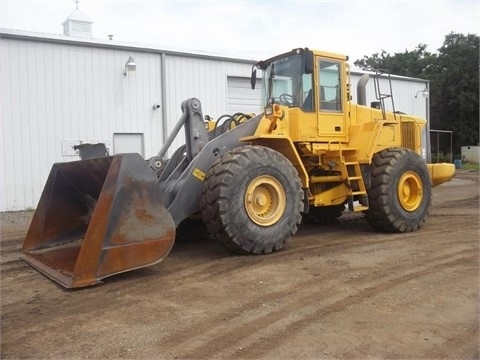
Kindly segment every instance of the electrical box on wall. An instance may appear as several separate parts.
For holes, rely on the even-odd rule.
[[[101,143],[105,144],[105,146],[109,155],[112,155],[112,150],[111,141],[107,139],[92,139],[94,140],[89,140],[88,143],[93,144],[97,144]],[[83,143],[85,143],[84,141]]]
[[[78,139],[66,139],[62,140],[62,155],[65,156],[79,156],[79,151],[74,149],[74,146],[79,145],[83,143],[83,141]]]
[[[70,156],[79,157],[79,150],[75,150],[74,147],[79,145],[88,143],[89,144],[97,144],[101,143],[105,144],[107,150],[109,154],[112,154],[111,146],[111,142],[110,140],[102,139],[95,139],[86,141],[78,139],[65,139],[63,140],[62,141],[62,155],[65,156]]]

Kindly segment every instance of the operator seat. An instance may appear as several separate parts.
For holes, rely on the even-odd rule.
[[[302,109],[305,111],[312,111],[313,109],[313,89],[310,89],[303,103]]]

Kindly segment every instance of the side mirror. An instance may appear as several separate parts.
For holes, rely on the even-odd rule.
[[[306,48],[305,55],[305,72],[306,74],[310,74],[313,73],[314,69],[314,56],[312,51],[307,49]]]
[[[255,89],[256,81],[257,77],[256,76],[256,69],[252,69],[251,78],[251,86],[252,90]]]

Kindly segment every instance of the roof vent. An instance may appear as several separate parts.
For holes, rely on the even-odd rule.
[[[92,38],[92,27],[93,21],[80,10],[79,10],[77,2],[77,7],[63,23],[63,31],[64,35],[68,36],[77,37]]]

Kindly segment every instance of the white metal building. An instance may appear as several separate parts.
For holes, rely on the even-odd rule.
[[[462,146],[461,149],[461,160],[466,163],[480,164],[480,146]]]
[[[1,82],[0,105],[1,126],[0,187],[0,212],[35,208],[53,163],[80,159],[72,145],[102,142],[106,144],[111,154],[126,152],[138,152],[147,158],[156,154],[181,114],[180,104],[185,99],[196,97],[201,100],[203,112],[215,118],[227,113],[260,111],[260,89],[251,90],[249,78],[254,61],[195,53],[188,53],[149,46],[88,38],[34,33],[15,30],[0,29],[0,70]],[[428,118],[428,99],[416,95],[428,88],[428,83],[419,79],[393,77],[393,89],[396,110]],[[352,93],[355,100],[356,84],[362,73],[352,72]],[[375,101],[372,81],[367,86],[367,103]],[[135,71],[129,71],[126,65],[131,56],[136,66]],[[174,145],[179,146],[184,140],[179,138]]]

